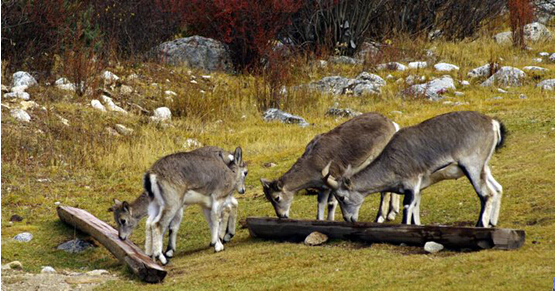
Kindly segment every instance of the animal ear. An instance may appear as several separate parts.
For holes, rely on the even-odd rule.
[[[270,187],[271,181],[268,180],[264,178],[261,178],[260,181],[263,187],[264,188],[269,189]]]
[[[113,204],[114,203],[116,207],[118,207],[123,203],[117,199],[114,198],[113,200]]]
[[[283,189],[283,183],[279,180],[277,180],[274,185],[275,186],[275,190],[280,191]]]
[[[234,158],[236,164],[240,164],[240,163],[242,160],[242,151],[241,147],[238,147],[235,149]]]
[[[124,211],[129,211],[129,205],[127,201],[124,201],[122,204],[122,206]]]
[[[347,189],[352,190],[352,183],[350,178],[345,178],[344,180],[344,184]]]

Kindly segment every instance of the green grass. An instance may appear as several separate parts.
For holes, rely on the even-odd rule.
[[[529,77],[523,87],[509,89],[507,94],[498,93],[495,88],[480,88],[478,80],[466,88],[456,86],[466,95],[455,98],[451,91],[447,100],[468,102],[468,105],[455,106],[420,100],[403,100],[396,93],[405,87],[390,81],[380,96],[354,97],[299,93],[286,100],[285,110],[304,116],[313,125],[306,128],[290,125],[263,122],[255,105],[257,96],[256,77],[213,74],[211,81],[202,81],[198,88],[192,85],[186,69],[172,69],[146,64],[138,68],[113,70],[121,77],[136,72],[147,77],[127,83],[139,91],[131,96],[114,95],[116,102],[130,101],[149,109],[166,104],[176,111],[187,108],[165,128],[151,124],[145,116],[135,115],[100,114],[87,106],[91,99],[73,97],[54,89],[42,87],[31,91],[32,100],[47,107],[48,111],[29,110],[34,119],[28,126],[17,123],[2,108],[2,264],[19,259],[27,271],[36,273],[46,264],[60,270],[82,271],[103,268],[120,275],[118,280],[107,283],[100,289],[225,289],[304,290],[339,289],[409,289],[414,290],[447,289],[544,290],[550,288],[555,271],[555,210],[552,190],[555,186],[555,92],[542,92],[533,86],[539,81]],[[142,284],[102,246],[81,254],[67,254],[55,249],[58,244],[83,235],[62,224],[57,217],[54,202],[86,209],[98,217],[113,224],[111,215],[106,211],[114,198],[131,200],[141,192],[141,174],[157,159],[167,154],[184,149],[182,145],[187,138],[195,138],[206,145],[215,145],[228,149],[241,145],[249,167],[246,195],[235,195],[239,201],[239,220],[251,216],[274,216],[272,206],[263,198],[259,178],[275,178],[286,171],[302,153],[306,144],[317,134],[328,130],[347,120],[326,117],[323,112],[335,103],[361,111],[378,111],[403,126],[408,126],[442,113],[457,110],[475,110],[501,119],[510,131],[505,148],[495,154],[491,162],[493,174],[504,188],[500,220],[500,227],[525,229],[527,235],[526,242],[521,249],[510,251],[487,250],[478,252],[445,251],[434,255],[423,254],[420,248],[332,241],[323,246],[309,247],[300,244],[265,241],[250,238],[247,229],[238,229],[236,236],[223,252],[215,254],[209,245],[209,229],[198,206],[187,209],[178,238],[178,250],[168,267],[169,275],[161,286]],[[422,224],[451,224],[477,221],[479,200],[466,179],[440,183],[424,191],[421,210]],[[501,57],[504,65],[534,65],[531,60],[537,53],[555,47],[555,43],[537,44],[532,51],[523,53],[495,45],[488,40],[474,42],[432,44],[439,60],[461,65],[461,72],[451,74],[461,80],[469,69]],[[294,63],[294,81],[298,84],[330,75],[356,76],[364,67],[330,66],[325,69]],[[316,209],[315,197],[298,194],[293,203],[291,214],[293,218],[314,218]],[[372,222],[377,211],[379,196],[373,195],[362,205],[359,220]],[[114,137],[107,134],[104,128],[120,122],[136,131],[130,137]],[[10,238],[24,230],[33,233],[34,239],[28,243],[19,243]],[[144,240],[144,224],[131,237],[142,248]],[[551,69],[539,79],[555,78],[555,64],[536,64]],[[163,99],[163,90],[173,90],[178,93],[173,102]],[[417,71],[418,75],[441,76],[431,69]],[[55,114],[59,114],[70,121],[69,128],[61,124]],[[22,222],[8,223],[14,213],[25,218]],[[417,72],[394,72],[396,79]],[[275,162],[277,167],[264,168],[265,162]],[[156,88],[149,86],[153,81],[161,85]],[[200,88],[208,92],[205,97],[199,92]],[[495,96],[503,96],[502,100],[491,100]],[[524,93],[528,99],[518,99]],[[389,73],[378,72],[383,77]]]

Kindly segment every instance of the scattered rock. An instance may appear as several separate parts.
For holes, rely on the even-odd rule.
[[[22,217],[16,214],[17,215],[13,215],[10,217],[10,221],[15,222],[20,222],[24,219]]]
[[[345,56],[333,56],[329,58],[329,61],[335,64],[354,65],[362,63],[360,61],[351,57]]]
[[[126,79],[127,80],[132,81],[137,79],[140,77],[137,74],[133,73],[129,75],[128,75]]]
[[[182,38],[163,43],[151,51],[152,55],[160,61],[174,65],[179,65],[184,64],[190,67],[201,69],[208,71],[218,71],[233,72],[233,68],[231,58],[227,46],[222,42],[212,39],[199,36],[193,36]]]
[[[24,100],[29,100],[30,98],[30,97],[29,93],[25,92],[9,92],[11,93],[6,93],[2,96],[5,98],[16,98]]]
[[[513,67],[507,66],[503,66],[494,74],[481,84],[481,86],[491,86],[497,84],[503,86],[522,86],[522,79],[526,77],[526,74],[521,70]]]
[[[329,63],[325,60],[318,60],[317,63],[320,68],[327,68],[328,64]]]
[[[408,63],[408,68],[411,69],[422,69],[427,67],[427,63],[423,61],[414,61],[416,62],[412,62]]]
[[[76,87],[75,84],[71,83],[67,78],[63,77],[55,81],[54,85],[58,88],[62,90],[72,91],[76,91]]]
[[[156,108],[153,113],[154,115],[150,118],[153,120],[159,121],[163,121],[170,120],[171,118],[171,110],[167,107],[158,107],[160,108]]]
[[[329,108],[327,112],[326,111],[326,115],[332,116],[347,117],[354,117],[362,114],[361,112],[355,111],[349,108]]]
[[[175,92],[170,90],[166,90],[165,92],[164,90],[164,94],[167,96],[171,97],[175,97],[177,96],[177,92],[176,94]]]
[[[495,63],[493,63],[493,69],[491,63],[489,63],[482,66],[473,69],[473,70],[469,71],[467,75],[469,78],[488,77],[489,77],[498,70],[499,70],[500,66],[499,64]]]
[[[120,136],[120,134],[114,129],[110,127],[105,127],[106,132],[110,135],[113,136]]]
[[[99,100],[95,99],[91,100],[91,106],[95,109],[99,110],[103,112],[105,112],[107,111],[105,107],[103,106]]]
[[[397,110],[389,112],[392,114],[398,115],[402,115],[404,113],[400,111],[395,111]]]
[[[549,58],[550,63],[551,62],[555,62],[555,53],[553,53],[553,55],[552,53],[550,57]]]
[[[407,70],[407,66],[397,62],[388,62],[390,63],[385,63],[377,65],[376,69],[379,70],[386,70],[399,71],[403,71]]]
[[[183,145],[183,147],[188,149],[199,148],[203,146],[198,140],[191,138],[187,138]]]
[[[127,114],[127,111],[120,107],[115,104],[111,98],[105,95],[102,95],[101,98],[102,100],[105,104],[107,109],[111,111],[118,112],[122,113]]]
[[[503,89],[499,88],[496,90],[500,93],[505,93],[503,94],[507,93],[507,91]]]
[[[380,52],[379,44],[372,42],[365,42],[360,45],[360,47],[359,51],[355,54],[355,58],[360,60],[364,60],[369,57],[372,57],[376,55]]]
[[[19,261],[13,261],[7,264],[7,266],[11,269],[19,270],[23,269],[22,263]]]
[[[69,121],[66,119],[59,115],[57,115],[58,118],[62,123],[63,124],[66,126],[69,126]]]
[[[467,86],[471,85],[470,84],[468,81],[464,80],[460,82],[461,85],[466,87]]]
[[[74,239],[69,241],[68,241],[61,244],[57,247],[58,250],[62,250],[69,253],[79,253],[84,251],[90,248],[94,247],[91,243],[78,239]]]
[[[129,95],[133,93],[133,91],[134,91],[132,87],[127,85],[121,85],[120,89],[120,93],[125,95]]]
[[[113,84],[120,80],[120,79],[118,76],[107,70],[102,73],[101,77],[104,81],[105,86],[106,85]]]
[[[494,36],[494,41],[498,44],[508,44],[512,43],[512,33],[509,31],[505,32],[502,32],[495,35]]]
[[[450,89],[455,90],[454,80],[450,76],[446,75],[440,78],[434,79],[428,82],[423,84],[413,85],[404,91],[403,90],[403,95],[416,96],[422,95],[428,99],[434,101],[440,100],[443,97],[439,96]]]
[[[395,78],[394,77],[394,76],[390,74],[389,73],[386,77],[386,79],[390,80]]]
[[[293,124],[297,124],[301,126],[301,127],[305,127],[309,125],[309,123],[303,118],[299,116],[293,115],[275,108],[270,108],[264,112],[263,117],[265,121],[273,121],[275,120],[280,121],[283,123]]]
[[[406,77],[405,82],[408,85],[413,85],[415,82],[415,80],[417,77],[413,75],[410,75]]]
[[[524,94],[520,94],[519,97],[519,99],[527,99],[527,96]]]
[[[365,94],[376,94],[381,92],[381,88],[387,83],[382,78],[376,75],[365,72],[363,72],[354,79],[347,78],[339,76],[331,76],[325,77],[318,81],[314,82],[308,84],[308,88],[314,90],[331,93],[335,95],[350,94],[357,96]]]
[[[135,131],[132,129],[128,128],[121,124],[116,124],[114,127],[117,132],[122,135],[130,135]]]
[[[328,236],[319,232],[315,232],[317,231],[313,232],[306,237],[304,243],[307,245],[311,246],[315,246],[320,245],[328,241]]]
[[[19,104],[21,105],[20,109],[25,110],[25,111],[29,109],[35,109],[40,108],[39,104],[38,104],[34,101],[21,101]],[[47,110],[44,108],[43,106],[43,110]]]
[[[35,78],[28,73],[24,71],[19,71],[13,74],[13,80],[12,87],[22,86],[23,85],[29,87],[31,87],[38,84]]]
[[[10,111],[10,115],[14,118],[20,121],[25,122],[30,122],[31,118],[29,114],[24,110],[20,109],[13,109]]]
[[[534,58],[531,60],[537,63],[542,63],[543,61],[543,59],[541,58]]]
[[[436,253],[444,249],[444,246],[441,244],[431,241],[427,242],[426,242],[424,246],[424,250],[429,253]]]
[[[438,71],[443,72],[458,71],[459,69],[459,67],[455,65],[447,63],[438,63],[434,65],[434,69]]]
[[[271,162],[267,162],[262,165],[267,168],[272,168],[278,165],[274,164],[276,163]]]
[[[532,72],[546,72],[550,70],[542,67],[536,66],[526,66],[522,69],[525,71]]]
[[[524,26],[524,31],[525,39],[532,42],[545,41],[551,39],[552,36],[551,33],[544,24],[538,22],[534,22],[528,24]]]
[[[541,52],[537,54],[541,57],[546,57],[550,55],[548,52]]]
[[[85,274],[91,276],[96,276],[109,275],[109,272],[107,270],[101,269],[96,269],[98,270],[94,270],[86,272]]]
[[[536,87],[540,88],[543,90],[550,91],[554,91],[555,89],[555,79],[546,79],[548,80],[544,80],[537,84]]]
[[[466,95],[464,93],[459,91],[455,91],[454,94],[455,96],[460,97]]]
[[[55,274],[57,273],[55,269],[53,267],[49,266],[44,266],[41,271],[42,274]]]

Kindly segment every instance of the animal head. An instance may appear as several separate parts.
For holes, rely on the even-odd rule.
[[[294,193],[284,189],[281,181],[278,180],[270,181],[261,177],[261,183],[263,187],[263,191],[267,200],[272,204],[275,210],[276,214],[279,218],[289,218],[289,212],[291,204],[293,199]]]
[[[340,206],[344,220],[348,222],[357,222],[359,211],[365,197],[360,192],[356,191],[352,181],[353,170],[350,165],[348,167],[342,177],[337,180],[331,176],[329,170],[331,162],[322,170],[322,175],[325,183],[332,191],[332,193],[336,198]]]
[[[124,240],[128,238],[132,234],[133,230],[137,227],[139,219],[133,217],[132,213],[133,211],[130,205],[126,200],[122,202],[117,199],[113,199],[114,205],[108,209],[109,212],[113,212],[118,231],[118,235],[120,239]]]
[[[232,169],[237,175],[236,180],[237,178],[237,186],[236,190],[241,194],[245,194],[245,183],[246,177],[248,173],[248,169],[246,164],[242,158],[242,151],[241,147],[237,147],[233,155],[229,154],[229,157],[222,157],[226,163],[230,164]]]

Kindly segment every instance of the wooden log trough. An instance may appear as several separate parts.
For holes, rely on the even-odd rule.
[[[167,273],[162,267],[157,264],[130,240],[121,240],[118,236],[118,231],[103,221],[97,218],[85,210],[73,207],[59,206],[57,209],[58,216],[63,222],[72,226],[90,235],[103,245],[115,256],[123,263],[126,263],[137,276],[143,281],[150,283],[159,283],[164,279]]]
[[[251,236],[266,239],[288,241],[302,241],[311,233],[316,231],[325,234],[332,239],[340,239],[361,241],[369,243],[383,243],[415,245],[422,246],[430,240],[441,244],[450,249],[498,249],[507,250],[520,248],[524,244],[525,238],[525,232],[521,230],[498,228],[439,226],[429,225],[424,226],[393,224],[384,224],[361,222],[353,223],[333,221],[298,220],[261,217],[248,217],[246,221]]]

